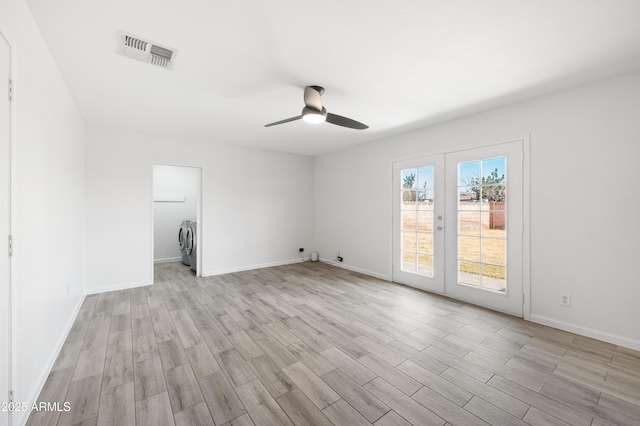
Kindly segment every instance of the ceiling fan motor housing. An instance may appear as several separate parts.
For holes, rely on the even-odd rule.
[[[326,108],[322,107],[322,110],[318,110],[312,107],[304,106],[301,114],[304,121],[311,123],[320,123],[326,121],[327,112]]]
[[[308,86],[310,87],[317,91],[320,95],[323,95],[325,91],[324,87],[313,85],[312,86]]]

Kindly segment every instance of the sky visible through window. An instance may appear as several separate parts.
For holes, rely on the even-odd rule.
[[[466,186],[471,180],[480,176],[481,169],[482,167],[482,177],[485,178],[489,177],[493,171],[497,169],[498,175],[499,176],[505,175],[506,158],[504,157],[497,158],[459,163],[459,186]]]

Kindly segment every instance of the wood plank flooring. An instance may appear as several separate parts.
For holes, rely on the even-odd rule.
[[[71,403],[70,412],[32,412],[29,425],[371,425],[640,425],[640,352],[542,326],[435,295],[319,263],[303,263],[198,279],[182,263],[157,264],[154,286],[88,296],[41,393],[38,401]]]

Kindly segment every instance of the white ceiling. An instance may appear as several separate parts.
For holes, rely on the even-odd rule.
[[[28,0],[42,33],[80,109],[88,122],[194,139],[237,144],[310,155],[316,155],[582,83],[640,68],[640,0],[270,0]],[[352,130],[328,124],[310,125],[301,120],[265,129],[264,124],[301,114],[304,85],[321,85],[327,89],[322,99],[327,110],[369,124],[369,130]],[[120,30],[178,49],[174,70],[169,71],[117,55]]]

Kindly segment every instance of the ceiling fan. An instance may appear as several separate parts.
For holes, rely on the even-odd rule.
[[[319,86],[306,86],[304,92],[304,98],[305,106],[302,111],[301,115],[270,123],[264,126],[268,127],[302,119],[309,123],[320,123],[325,121],[339,126],[361,130],[369,128],[364,124],[346,117],[330,113],[323,107],[321,97],[324,92],[324,88]]]

